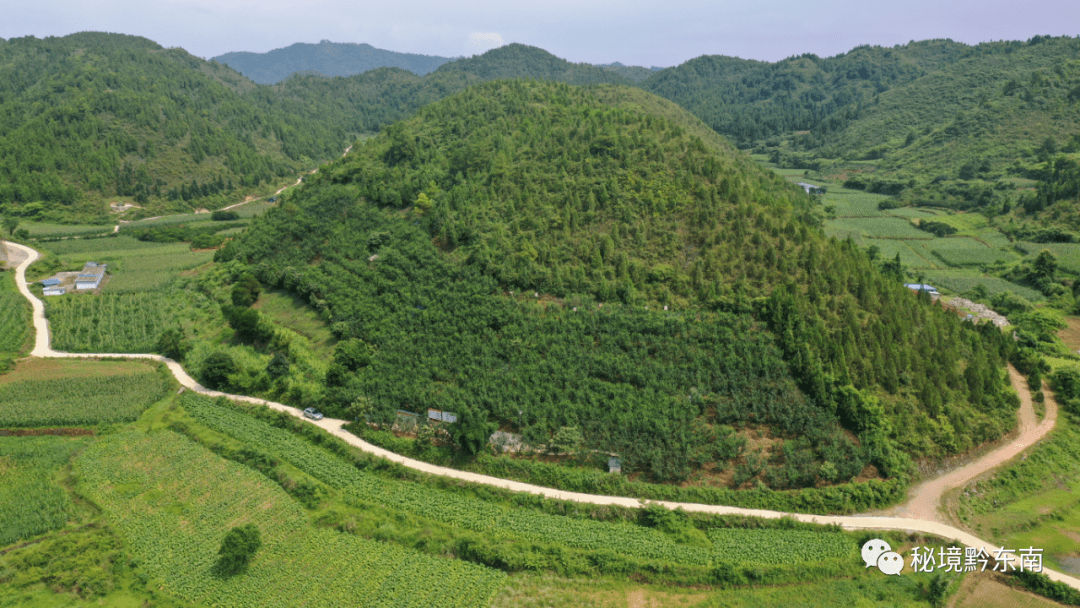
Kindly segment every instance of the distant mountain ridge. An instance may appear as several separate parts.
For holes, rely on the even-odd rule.
[[[422,76],[455,59],[445,57],[408,53],[401,53],[377,48],[365,43],[337,43],[323,40],[317,44],[298,43],[264,53],[242,52],[230,52],[211,59],[227,65],[259,84],[274,84],[297,72],[313,72],[329,76],[351,76],[382,67],[398,67]]]

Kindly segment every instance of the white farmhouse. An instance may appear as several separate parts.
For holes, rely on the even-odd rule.
[[[106,268],[107,264],[98,264],[94,262],[88,262],[83,270],[77,277],[75,287],[76,290],[86,290],[97,289],[105,276]]]

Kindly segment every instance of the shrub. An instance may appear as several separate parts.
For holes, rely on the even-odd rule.
[[[251,559],[262,545],[259,529],[253,524],[233,528],[225,535],[219,552],[220,558],[218,564],[219,571],[224,574],[231,575],[243,572],[247,567]]]

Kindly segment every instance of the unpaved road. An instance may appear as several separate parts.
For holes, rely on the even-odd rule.
[[[201,386],[175,361],[156,354],[91,354],[58,352],[51,349],[48,326],[42,302],[29,292],[25,279],[25,269],[40,256],[37,251],[15,243],[6,244],[25,255],[17,267],[16,279],[19,290],[31,302],[36,337],[31,356],[67,358],[114,358],[149,359],[165,363],[179,383],[191,390],[210,396],[224,396],[230,399],[263,405],[289,414],[323,428],[331,434],[362,450],[423,472],[520,492],[526,492],[557,499],[602,505],[615,505],[633,508],[641,507],[644,501],[636,498],[607,496],[570,492],[442,467],[407,458],[368,443],[340,428],[346,421],[325,418],[316,422],[305,419],[299,409],[257,398],[213,391]],[[827,516],[666,501],[653,501],[671,509],[680,508],[689,511],[717,514],[753,516],[767,518],[789,517],[803,522],[838,525],[849,530],[865,529],[915,531],[946,538],[970,547],[984,547],[990,555],[997,546],[956,528],[933,519],[936,515],[936,500],[925,517],[865,516]],[[960,483],[1006,459],[1002,448],[942,479],[950,479],[955,474]],[[1062,582],[1080,591],[1080,579],[1044,568],[1044,573],[1052,580]],[[940,491],[932,489],[917,491],[915,496],[928,501],[935,495],[940,499]],[[1052,399],[1047,399],[1048,411],[1044,423],[1048,428],[1053,425],[1050,406]],[[1012,376],[1019,392],[1025,387]],[[1023,447],[1007,446],[1016,449],[1015,456]],[[979,472],[965,472],[974,466]],[[987,458],[986,468],[979,468]],[[1030,395],[1026,401],[1030,410]],[[936,481],[923,483],[920,488]]]
[[[1009,373],[1011,382],[1018,392],[1021,401],[1018,436],[1007,444],[962,467],[922,483],[912,489],[906,502],[891,509],[884,510],[880,514],[946,523],[939,511],[943,494],[950,489],[959,487],[978,476],[1008,461],[1045,436],[1055,425],[1058,411],[1056,402],[1050,391],[1046,390],[1046,414],[1042,423],[1037,423],[1030,392],[1022,375],[1010,364]]]

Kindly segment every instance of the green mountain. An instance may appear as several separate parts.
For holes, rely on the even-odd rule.
[[[299,105],[251,82],[230,68],[193,57],[181,49],[166,49],[142,37],[84,32],[60,38],[19,38],[0,46],[0,212],[38,219],[102,218],[106,213],[108,200],[131,199],[153,211],[188,211],[197,206],[215,207],[308,168],[316,162],[339,155],[358,132],[320,116],[310,100]]]
[[[832,132],[859,118],[876,95],[914,80],[963,54],[968,47],[951,41],[925,41],[892,48],[860,46],[847,53],[824,59],[808,54],[773,63],[721,56],[702,56],[656,74],[642,84],[643,88],[678,103],[714,129],[745,147],[760,139],[799,131]]]
[[[632,80],[614,71],[583,63],[577,64],[566,61],[536,47],[513,43],[489,51],[481,55],[457,60],[444,64],[437,69],[435,73],[463,72],[477,76],[480,80],[519,79],[551,80],[576,85],[597,84],[606,83],[632,85]]]
[[[450,429],[459,444],[477,451],[496,426],[519,430],[531,444],[548,444],[563,427],[580,430],[587,448],[620,454],[626,468],[657,480],[683,480],[696,471],[738,466],[728,483],[738,486],[757,479],[776,489],[852,480],[871,462],[887,477],[906,476],[909,457],[951,453],[1002,435],[1014,416],[1001,362],[1013,344],[998,332],[974,328],[903,288],[893,270],[883,273],[853,245],[824,238],[815,200],[757,165],[680,107],[628,86],[574,87],[559,83],[500,81],[478,85],[426,107],[323,169],[219,253],[218,260],[243,262],[262,283],[291,291],[319,309],[341,341],[326,380],[324,403],[339,414],[389,422],[399,409],[423,412],[425,406],[457,413],[460,421]],[[733,432],[764,439],[747,450]],[[236,326],[252,326],[250,315],[232,312]]]
[[[427,74],[443,64],[454,60],[449,58],[408,53],[400,53],[376,48],[366,43],[335,43],[325,40],[317,44],[298,43],[264,53],[242,52],[233,52],[214,57],[213,61],[230,66],[253,81],[262,84],[275,84],[297,72],[312,72],[328,76],[347,76],[359,74],[381,67],[397,67],[419,75]]]
[[[653,75],[655,72],[664,69],[657,67],[647,68],[640,66],[626,66],[619,62],[615,62],[610,64],[599,64],[597,67],[613,71],[637,83],[641,82]]]

